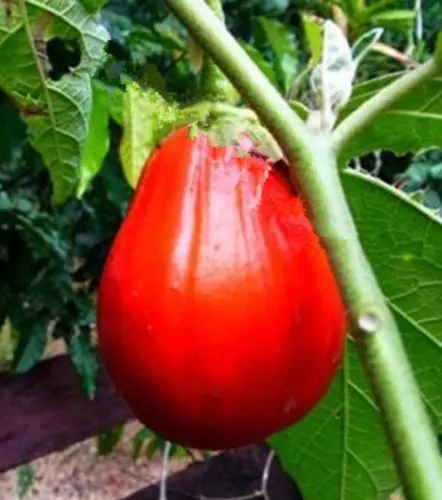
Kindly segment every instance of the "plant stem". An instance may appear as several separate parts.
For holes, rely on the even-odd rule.
[[[216,15],[216,16],[224,22],[224,14],[221,0],[206,0],[207,4]]]
[[[303,159],[303,155],[310,155],[307,146],[312,135],[301,120],[291,109],[281,95],[262,73],[226,29],[222,22],[213,14],[203,0],[190,0],[186,2],[179,0],[165,0],[170,8],[183,23],[194,37],[212,57],[224,73],[249,102],[254,104],[259,101],[259,108],[255,111],[260,115],[266,117],[265,124],[270,131],[276,136],[282,134],[286,124],[290,124],[291,130],[295,133],[290,142],[292,147],[296,149],[298,154],[298,159]]]
[[[436,439],[405,353],[399,333],[359,241],[356,228],[347,205],[337,169],[336,147],[342,147],[355,131],[360,131],[383,110],[420,84],[430,79],[435,73],[435,63],[428,63],[414,73],[406,75],[361,108],[338,129],[334,136],[334,149],[328,136],[315,136],[292,111],[287,103],[255,65],[202,0],[167,0],[168,5],[243,95],[278,141],[293,167],[291,171],[303,198],[310,217],[326,248],[334,269],[344,298],[349,309],[352,327],[364,367],[368,373],[393,451],[394,456],[407,498],[414,500],[437,500],[442,490],[442,469]]]
[[[332,135],[332,139],[333,145],[337,152],[341,151],[350,139],[355,135],[361,132],[372,123],[380,115],[396,103],[410,92],[437,75],[438,71],[438,66],[433,58],[418,68],[406,74],[389,85],[376,94],[375,96],[364,103],[345,119],[335,130]]]
[[[228,103],[235,105],[238,102],[239,96],[231,83],[222,72],[207,53],[205,53],[201,75],[201,95],[202,99]],[[205,0],[208,6],[224,25],[224,15],[221,0]]]

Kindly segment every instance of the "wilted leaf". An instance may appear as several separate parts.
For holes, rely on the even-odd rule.
[[[304,32],[310,53],[310,57],[309,66],[312,68],[319,64],[321,59],[322,51],[322,28],[321,26],[314,17],[306,14],[301,15]]]
[[[154,150],[163,133],[173,124],[174,112],[156,91],[150,90],[143,91],[136,84],[128,85],[124,99],[124,121],[123,125],[124,131],[120,149],[120,156],[125,176],[130,185],[135,188],[144,165]]]
[[[386,298],[395,316],[426,405],[437,431],[442,431],[442,403],[439,380],[442,360],[442,314],[438,306],[442,292],[442,267],[440,263],[440,250],[442,246],[442,224],[403,195],[398,197],[394,189],[372,178],[354,172],[343,175],[344,185],[363,246],[372,264]],[[381,426],[378,412],[359,361],[354,344],[349,340],[342,368],[326,397],[306,419],[287,431],[273,437],[271,441],[285,467],[296,479],[306,499],[341,500],[360,498],[384,500],[398,484],[388,445]]]
[[[352,92],[353,82],[356,70],[356,65],[353,60],[350,46],[342,31],[336,24],[331,21],[324,22],[324,32],[322,56],[320,64],[314,69],[311,75],[311,85],[317,97],[319,107],[325,109],[330,112],[343,106],[348,100]]]
[[[28,0],[24,2],[11,2],[9,10],[0,8],[0,88],[10,95],[19,107],[23,117],[29,128],[31,143],[41,155],[50,172],[53,184],[55,202],[62,202],[74,191],[78,184],[82,149],[86,140],[88,123],[91,106],[91,89],[90,74],[94,72],[102,60],[108,35],[104,28],[99,25],[95,16],[88,14],[77,0]],[[47,41],[54,38],[74,40],[79,44],[81,55],[79,65],[55,81],[51,75],[52,67],[47,55],[46,46]]]

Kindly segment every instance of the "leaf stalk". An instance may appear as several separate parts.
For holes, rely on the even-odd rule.
[[[371,98],[364,103],[337,126],[332,135],[332,142],[334,148],[338,154],[356,134],[363,132],[370,125],[383,113],[394,105],[406,95],[434,77],[441,71],[435,60],[431,59],[420,67],[407,73],[384,88]]]

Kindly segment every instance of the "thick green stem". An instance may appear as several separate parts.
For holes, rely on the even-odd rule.
[[[230,82],[215,63],[209,55],[210,54],[205,53],[201,76],[201,95],[203,99],[234,104],[238,102],[239,96]],[[221,0],[206,0],[206,2],[209,7],[222,23],[224,23],[224,15]]]
[[[383,89],[372,98],[364,103],[354,112],[345,119],[335,130],[332,135],[333,145],[337,152],[341,150],[345,145],[355,134],[360,133],[376,119],[380,115],[406,95],[433,77],[438,73],[438,66],[435,60],[430,60],[419,68],[410,72]]]
[[[312,221],[328,252],[351,316],[353,332],[356,337],[362,362],[369,375],[393,451],[394,456],[407,498],[415,500],[438,500],[442,490],[442,469],[436,440],[404,350],[399,333],[371,268],[362,250],[354,223],[346,203],[336,164],[336,154],[329,137],[314,136],[292,111],[286,102],[254,64],[221,23],[202,0],[167,0],[169,6],[247,100],[277,140],[292,164],[296,184],[300,189]],[[359,130],[377,115],[373,110],[370,118],[365,112],[353,126]],[[431,65],[427,65],[418,78],[421,84],[432,75]],[[349,132],[341,133],[335,136],[335,144],[343,144],[349,137]],[[390,103],[395,100],[399,82],[396,82],[389,96]],[[400,97],[415,86],[405,79],[407,89],[400,87]],[[372,104],[368,103],[364,108],[369,109]]]

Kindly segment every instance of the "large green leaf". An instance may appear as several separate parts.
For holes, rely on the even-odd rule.
[[[440,306],[442,294],[442,266],[441,261],[442,223],[404,195],[397,195],[394,189],[374,179],[355,172],[347,172],[342,177],[350,205],[355,218],[363,246],[373,266],[387,300],[396,318],[425,402],[437,430],[442,430],[442,397],[440,369],[442,365],[442,312]],[[385,500],[397,483],[387,444],[380,423],[378,412],[359,362],[354,344],[349,340],[342,369],[336,378],[330,391],[314,412],[297,425],[271,439],[284,466],[297,480],[306,500]]]
[[[283,93],[288,92],[298,71],[299,65],[299,53],[294,41],[292,29],[275,20],[260,16],[257,20],[258,25],[273,54],[274,60],[275,71],[278,77]]]
[[[96,12],[102,8],[109,0],[81,0],[82,5],[83,5],[88,12]]]
[[[110,142],[108,129],[109,121],[109,106],[107,95],[99,85],[93,85],[93,90],[92,109],[89,119],[88,135],[83,149],[81,162],[80,175],[80,180],[77,191],[78,198],[82,196],[94,178],[100,170],[105,157],[108,152]]]
[[[390,10],[390,9],[383,12],[376,13],[370,16],[370,21],[375,25],[380,25],[385,27],[389,29],[402,31],[406,33],[412,28],[415,18],[415,14],[413,10],[409,9],[396,9]]]
[[[381,114],[377,120],[361,133],[355,135],[345,147],[341,154],[340,160],[342,164],[352,158],[363,155],[378,149],[389,150],[399,155],[409,152],[415,152],[423,148],[442,147],[442,78],[438,77],[421,86],[402,99],[390,109]],[[339,116],[339,122],[343,121],[349,114],[387,85],[396,79],[401,74],[395,74],[380,77],[358,85],[354,88],[352,98],[342,110]]]
[[[19,107],[28,126],[32,144],[41,155],[50,172],[53,184],[55,202],[62,202],[74,191],[78,182],[82,150],[88,133],[89,116],[92,104],[91,95],[91,77],[101,62],[108,37],[106,30],[98,24],[97,17],[88,13],[78,0],[28,0],[24,2],[9,2],[0,9],[0,88],[10,95]],[[78,66],[70,70],[56,81],[51,73],[52,67],[47,54],[47,42],[55,38],[77,42],[80,48],[81,56]]]
[[[274,69],[272,65],[264,56],[259,50],[252,45],[245,42],[240,42],[243,48],[259,68],[267,77],[275,87],[278,87],[277,77],[276,77]]]

